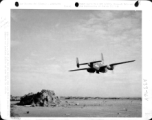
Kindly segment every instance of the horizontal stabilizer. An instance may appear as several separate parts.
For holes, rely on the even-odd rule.
[[[95,63],[100,62],[102,61],[93,61],[89,63]]]
[[[78,65],[87,65],[89,63],[81,63]]]

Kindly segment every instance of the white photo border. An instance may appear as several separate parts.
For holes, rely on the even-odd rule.
[[[10,61],[10,23],[10,13],[11,9],[63,9],[84,10],[98,10],[138,10],[136,11],[141,10],[142,12],[142,117],[140,118],[79,118],[82,119],[142,119],[147,120],[151,118],[152,118],[152,107],[152,85],[151,87],[152,81],[151,71],[152,65],[152,58],[151,54],[152,48],[150,42],[152,39],[152,34],[151,36],[152,27],[151,29],[152,23],[152,17],[151,13],[152,9],[152,3],[149,1],[140,1],[138,7],[135,7],[134,5],[136,1],[123,1],[117,0],[119,1],[111,0],[106,1],[96,0],[95,1],[91,0],[86,1],[84,0],[68,0],[64,1],[60,0],[51,0],[53,1],[45,0],[31,0],[33,1],[27,0],[17,0],[6,1],[8,0],[1,2],[0,9],[0,40],[0,58],[1,56],[0,63],[0,77],[1,81],[0,85],[1,85],[0,89],[1,93],[1,105],[0,103],[1,111],[1,117],[4,119],[11,119],[10,116]],[[33,118],[17,118],[20,119],[72,119],[70,118],[37,118],[31,117]],[[75,7],[75,2],[79,2],[79,7]],[[15,6],[15,2],[19,2],[19,6]]]

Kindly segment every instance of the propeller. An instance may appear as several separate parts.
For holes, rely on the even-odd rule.
[[[113,65],[112,74],[114,74],[114,67]]]
[[[76,60],[76,65],[78,69],[80,65],[79,66],[79,61],[77,57]]]
[[[108,64],[107,69],[112,71],[113,74],[114,72],[114,65],[109,65]]]
[[[114,74],[114,70],[112,70],[112,74]]]

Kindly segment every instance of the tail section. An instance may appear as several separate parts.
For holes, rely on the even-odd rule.
[[[77,57],[76,60],[76,65],[79,69],[80,65],[88,65],[88,63],[79,63],[79,59]]]
[[[76,58],[76,65],[79,69],[79,67],[80,66],[78,58]]]
[[[101,55],[101,63],[104,64],[104,60],[102,52]]]
[[[101,61],[100,60],[98,61],[93,61],[89,63],[79,63],[79,59],[77,57],[76,60],[76,64],[77,68],[79,68],[81,64],[82,65],[87,65],[99,62],[100,62],[102,63],[100,64],[104,64],[104,60],[102,52],[101,55]]]

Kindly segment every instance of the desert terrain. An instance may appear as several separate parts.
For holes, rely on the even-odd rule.
[[[142,99],[140,98],[75,98],[71,98],[65,97],[67,98],[61,98],[61,102],[59,105],[46,107],[37,106],[33,107],[30,105],[19,105],[15,104],[19,102],[20,101],[11,101],[11,116],[13,117],[17,116],[18,117],[142,117]]]

